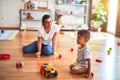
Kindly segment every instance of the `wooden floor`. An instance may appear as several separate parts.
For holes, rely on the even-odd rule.
[[[95,39],[91,39],[88,44],[90,46],[92,54],[92,67],[94,74],[94,78],[92,79],[87,79],[83,77],[85,76],[84,74],[80,75],[72,75],[69,71],[69,65],[74,62],[75,62],[76,56],[76,51],[77,45],[74,41],[74,39],[70,37],[71,36],[65,34],[61,34],[58,36],[57,49],[58,54],[62,54],[62,58],[60,59],[56,59],[56,56],[52,55],[53,56],[41,56],[40,58],[36,58],[35,55],[36,54],[23,54],[22,51],[22,47],[27,44],[31,43],[32,41],[37,40],[37,31],[28,31],[25,33],[21,31],[17,34],[16,39],[17,40],[11,41],[0,41],[0,54],[5,53],[9,53],[11,56],[12,57],[8,60],[0,60],[0,80],[120,80],[120,47],[118,47],[117,42],[120,41],[120,39],[118,38],[116,38],[112,35],[105,33],[100,33],[100,35],[104,36],[105,39],[99,39],[101,38]],[[52,63],[56,69],[59,73],[60,74],[56,77],[49,78],[49,79],[44,77],[44,76],[39,73],[39,67],[44,63]],[[16,62],[20,60],[24,63],[24,67],[21,69],[16,69]],[[110,55],[107,55],[107,50],[112,47],[112,51]],[[99,59],[97,58],[102,59],[103,62],[101,63],[96,62],[96,59]],[[69,51],[71,50],[69,49],[74,48],[74,52]]]

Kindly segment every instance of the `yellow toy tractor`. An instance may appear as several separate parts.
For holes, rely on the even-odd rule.
[[[51,77],[52,76],[56,77],[58,75],[58,71],[54,69],[56,68],[53,67],[53,64],[48,64],[46,63],[41,66],[40,67],[40,73],[42,74],[47,78]]]

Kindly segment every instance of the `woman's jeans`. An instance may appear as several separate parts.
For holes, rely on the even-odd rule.
[[[38,41],[35,41],[30,44],[26,46],[25,45],[22,49],[24,54],[25,53],[35,53],[39,50],[38,49],[37,45]],[[48,45],[42,44],[41,53],[43,55],[52,55],[53,54],[52,45]]]

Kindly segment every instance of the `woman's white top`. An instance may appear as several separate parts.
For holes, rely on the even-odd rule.
[[[50,33],[46,33],[44,29],[44,26],[41,26],[38,34],[38,37],[40,37],[44,40],[42,40],[42,44],[48,45],[52,45],[52,39],[55,33],[56,32],[60,31],[60,27],[58,25],[54,24],[52,24],[51,29],[49,32]]]

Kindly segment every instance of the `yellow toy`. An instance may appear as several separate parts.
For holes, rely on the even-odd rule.
[[[15,40],[17,38],[13,37],[12,40]]]
[[[41,66],[40,67],[40,73],[41,73],[47,78],[51,77],[52,76],[56,77],[58,74],[57,70],[55,70],[55,67],[54,69],[53,64],[48,64],[46,63]]]

